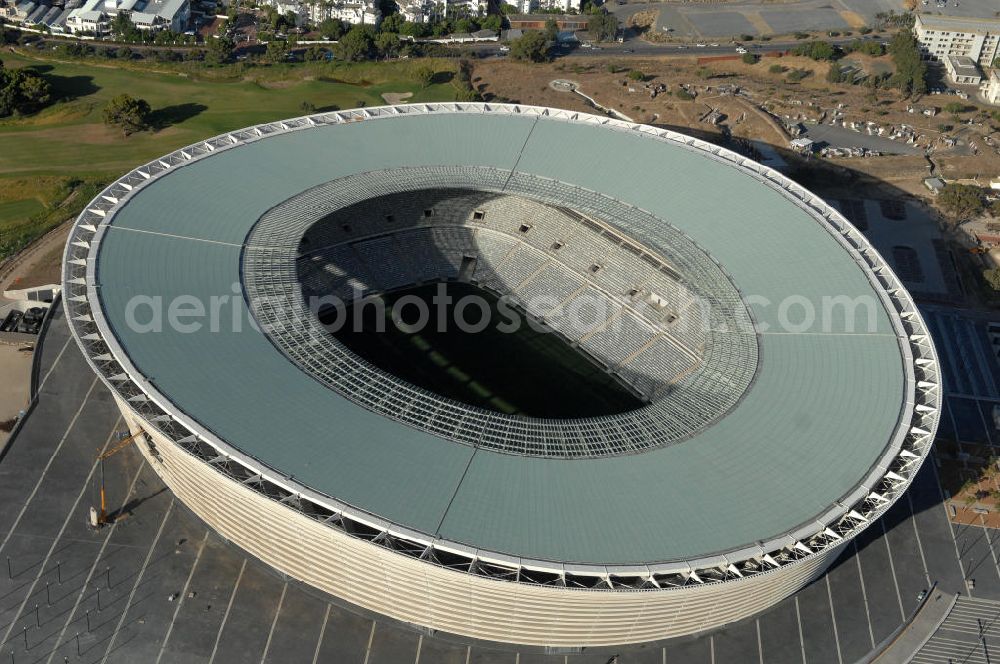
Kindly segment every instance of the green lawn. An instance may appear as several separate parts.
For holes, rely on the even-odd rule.
[[[32,67],[46,75],[61,101],[33,116],[0,121],[0,259],[82,207],[84,199],[63,204],[74,187],[108,181],[139,164],[193,142],[240,127],[303,114],[302,105],[306,101],[319,111],[385,104],[381,93],[413,93],[410,102],[452,100],[459,90],[452,82],[456,65],[442,60],[426,61],[439,71],[437,82],[423,89],[410,74],[422,61],[350,64],[319,63],[248,69],[233,67],[205,71],[218,80],[196,79],[197,70],[158,73],[116,63],[94,60],[62,62],[49,59],[47,54],[3,52],[0,57],[7,68]],[[101,111],[109,99],[123,91],[149,101],[159,128],[124,138],[119,131],[103,125]],[[36,178],[42,181],[34,191],[31,184]],[[61,186],[51,187],[53,177]]]
[[[42,203],[36,199],[24,199],[7,202],[0,202],[0,227],[9,226],[43,211],[44,207]]]

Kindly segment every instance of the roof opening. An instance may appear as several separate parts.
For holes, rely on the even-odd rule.
[[[503,324],[508,321],[498,297],[472,284],[457,281],[425,284],[361,300],[346,307],[346,315],[332,335],[350,350],[381,369],[433,393],[471,405],[508,414],[548,418],[591,417],[616,414],[642,407],[645,403],[624,384],[537,321],[528,324],[526,314],[519,311],[522,323],[513,332]],[[420,328],[417,302],[436,315],[441,312],[446,325],[425,324]],[[328,325],[339,315],[336,311],[320,312],[320,321]],[[438,310],[439,287],[444,289],[450,301]],[[392,313],[400,301],[408,303],[398,308],[400,325],[396,324]],[[457,305],[471,297],[483,305]],[[475,259],[464,258],[470,269],[474,269]],[[487,325],[479,329],[485,317]]]

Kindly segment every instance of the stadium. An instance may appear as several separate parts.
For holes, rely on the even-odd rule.
[[[938,367],[931,341],[910,295],[868,241],[824,201],[770,168],[709,143],[671,131],[570,111],[517,105],[469,103],[391,106],[324,113],[234,131],[165,155],[117,179],[88,205],[71,232],[64,259],[64,300],[72,332],[94,370],[112,390],[145,459],[182,503],[224,537],[285,575],[358,606],[430,630],[495,641],[569,647],[640,642],[702,632],[760,612],[819,577],[851,540],[901,497],[930,449],[940,406]],[[528,333],[451,336],[405,330],[396,337],[330,328],[359,302],[418,305],[442,284],[486,302],[481,316],[507,307],[530,323]]]

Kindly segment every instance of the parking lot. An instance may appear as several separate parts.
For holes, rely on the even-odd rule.
[[[633,2],[612,9],[618,16],[626,16],[640,10],[654,10],[659,12],[655,30],[669,29],[672,37],[691,39],[722,38],[745,34],[756,36],[793,33],[799,31],[847,31],[874,24],[877,14],[903,11],[903,0],[799,0],[777,3],[760,0],[744,0],[740,2],[706,3],[655,3]],[[940,7],[937,0],[929,0],[920,9],[924,11],[964,17],[992,17],[997,9],[991,0],[950,0]]]
[[[913,664],[988,664],[994,661],[1000,652],[1000,603],[991,601],[960,597],[951,612],[931,639],[924,645],[913,659]]]

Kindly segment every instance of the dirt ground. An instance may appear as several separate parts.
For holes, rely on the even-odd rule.
[[[12,258],[10,262],[0,267],[0,293],[12,289],[28,288],[61,282],[62,254],[72,222],[67,222],[45,235],[18,255]]]
[[[32,352],[21,349],[33,347],[29,345],[11,345],[0,343],[0,377],[4,377],[0,382],[0,450],[2,450],[9,436],[10,429],[19,412],[27,407],[29,402],[30,382],[30,374],[32,362]]]
[[[825,79],[831,64],[778,53],[765,53],[757,64],[744,63],[739,56],[635,58],[591,58],[542,64],[525,64],[501,60],[482,61],[475,64],[473,82],[487,100],[510,101],[594,112],[584,99],[572,93],[553,90],[548,82],[559,77],[578,81],[581,91],[603,105],[636,120],[718,141],[728,131],[733,137],[758,140],[784,150],[790,137],[781,125],[812,121],[825,122],[836,115],[846,122],[874,122],[883,127],[912,127],[919,148],[932,147],[932,162],[946,179],[1000,174],[1000,133],[991,126],[997,124],[972,111],[953,116],[940,110],[951,101],[963,101],[951,95],[928,95],[916,100],[903,99],[895,90],[870,91],[863,85],[831,84]],[[811,166],[853,173],[852,182],[861,177],[867,184],[881,189],[882,196],[913,196],[932,201],[922,182],[930,173],[931,162],[920,154],[908,156],[887,155],[877,157],[811,158]],[[892,71],[891,59],[852,54],[848,58],[866,71]],[[627,75],[633,70],[643,73],[644,81],[635,81]],[[791,72],[805,72],[801,82],[788,80]],[[959,138],[959,146],[945,146],[944,137]],[[933,117],[921,114],[922,109],[933,107],[939,112]],[[719,114],[723,117],[718,125],[709,122]],[[677,97],[692,94],[692,101]]]
[[[35,287],[60,282],[62,255],[70,227],[69,221],[44,236],[5,264],[0,267],[0,293],[6,290]],[[33,343],[6,344],[0,342],[0,451],[4,447],[16,417],[29,404]],[[5,300],[0,295],[0,302]]]

